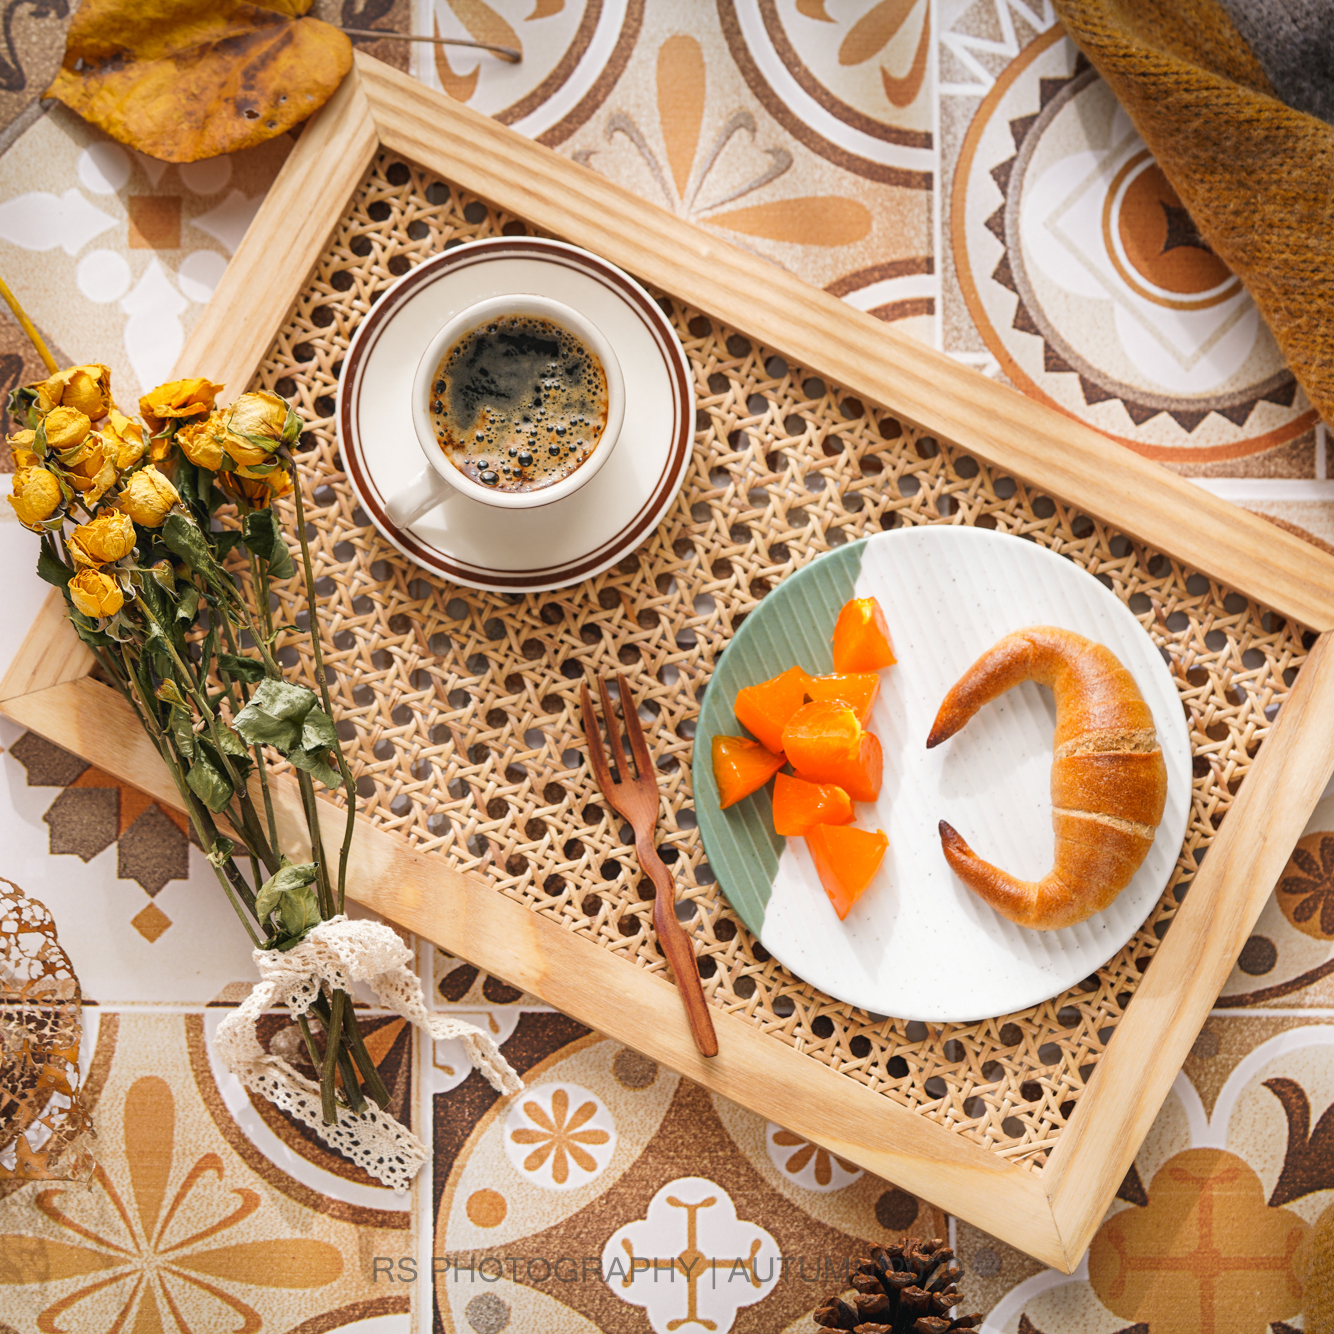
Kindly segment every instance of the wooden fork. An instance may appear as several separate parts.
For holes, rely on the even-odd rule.
[[[718,1054],[717,1041],[689,936],[675,914],[675,889],[671,873],[655,851],[654,838],[659,802],[655,768],[646,743],[631,693],[623,675],[616,674],[626,731],[634,758],[637,776],[630,776],[606,682],[599,677],[598,684],[605,722],[620,780],[613,782],[587,685],[581,683],[581,701],[590,762],[600,790],[614,809],[633,826],[637,856],[642,869],[655,884],[653,919],[658,940],[676,978],[697,1048],[706,1057]]]

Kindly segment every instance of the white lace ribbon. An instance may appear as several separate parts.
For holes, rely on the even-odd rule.
[[[336,1126],[324,1124],[319,1088],[279,1056],[263,1050],[255,1027],[263,1011],[285,1004],[296,1017],[306,1012],[324,989],[350,991],[352,982],[365,982],[382,1004],[438,1040],[460,1039],[473,1066],[502,1094],[517,1094],[524,1086],[489,1034],[462,1020],[427,1010],[419,980],[409,967],[411,952],[394,931],[382,923],[337,916],[320,923],[290,952],[255,950],[253,955],[261,976],[247,999],[219,1025],[214,1042],[217,1054],[244,1085],[312,1128],[324,1141],[392,1189],[407,1190],[428,1155],[422,1141],[371,1101],[360,1115],[340,1108]]]

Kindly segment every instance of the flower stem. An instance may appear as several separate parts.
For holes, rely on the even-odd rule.
[[[326,863],[317,801],[310,775],[303,770],[297,770],[296,774],[304,812],[306,818],[311,841],[313,859],[316,864],[320,896],[321,917],[327,919],[336,915],[333,899],[333,894]]]
[[[313,1068],[317,1071],[322,1070],[322,1059],[317,1050],[307,1015],[303,1013],[296,1018],[306,1047],[307,1053]]]
[[[364,1042],[353,1012],[348,1016],[350,1020],[345,1037],[345,1044],[350,1051],[360,1073],[367,1093],[381,1108],[387,1108],[390,1100],[389,1094]]]
[[[298,541],[300,546],[309,614],[309,627],[317,680],[325,713],[332,719],[333,711],[323,660],[312,566],[305,524],[302,482],[296,460],[289,452],[296,512]],[[340,745],[334,747],[347,804],[347,813],[339,860],[337,890],[337,912],[344,911],[347,865],[349,856],[356,810],[356,791],[355,784]]]
[[[256,743],[252,748],[259,775],[261,791],[267,825],[269,841],[272,847],[278,849],[280,840],[277,829],[275,812],[268,777],[268,764],[261,744]],[[220,601],[216,610],[220,616],[224,637],[230,652],[238,653],[237,644],[231,620]],[[238,681],[237,685],[243,704],[249,704],[251,695],[245,681]]]
[[[201,714],[235,795],[240,813],[239,822],[252,850],[257,854],[272,875],[280,867],[277,855],[265,838],[244,782],[232,762],[220,738],[220,729],[223,725],[209,704],[206,693],[189,667],[177,652],[169,637],[141,593],[136,591],[135,599],[145,618],[159,630],[166,653],[174,664]]]
[[[57,364],[32,322],[6,283],[0,278],[0,294],[11,310],[41,358],[49,373],[54,374],[59,369]]]
[[[323,1119],[326,1124],[337,1124],[337,1115],[335,1099],[334,1080],[338,1049],[341,1038],[345,993],[338,991],[333,994],[330,1020],[326,1031],[324,1055],[321,1076],[321,1095]]]
[[[168,768],[186,809],[203,843],[210,849],[216,844],[218,833],[215,825],[184,780],[184,763],[174,744],[157,726],[140,694],[140,687],[136,677],[131,672],[127,678],[133,693],[125,692],[139,714],[140,721]],[[256,947],[261,943],[223,867],[210,861],[226,895]],[[228,863],[243,887],[244,883],[232,861]],[[249,896],[249,906],[253,917],[254,901],[252,892]]]

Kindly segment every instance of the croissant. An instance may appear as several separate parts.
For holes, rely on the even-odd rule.
[[[1030,679],[1053,690],[1057,712],[1051,785],[1055,850],[1054,867],[1038,882],[1024,882],[979,858],[955,829],[943,820],[938,824],[945,859],[961,880],[983,900],[1014,923],[1041,931],[1073,926],[1109,906],[1133,876],[1150,849],[1166,803],[1166,769],[1150,711],[1130,673],[1108,649],[1063,628],[1035,626],[1008,634],[983,655],[946,694],[926,743],[929,749],[950,738],[982,707],[1016,685]]]

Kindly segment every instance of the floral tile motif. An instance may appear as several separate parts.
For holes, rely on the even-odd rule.
[[[856,1165],[832,1154],[827,1150],[771,1122],[766,1125],[766,1141],[771,1162],[789,1179],[808,1190],[823,1192],[839,1190],[857,1180],[864,1172]]]
[[[507,1156],[512,1166],[528,1180],[547,1189],[575,1189],[596,1180],[606,1168],[615,1152],[617,1137],[613,1116],[599,1097],[582,1086],[562,1083],[532,1086],[513,1105],[506,1119],[504,1135]]]
[[[780,120],[746,46],[746,25],[730,7],[696,4],[684,9],[648,7],[636,47],[605,104],[560,146],[562,151],[650,200],[772,260],[852,303],[927,339],[933,339],[936,281],[930,256],[933,156],[929,147],[892,144],[885,151],[905,165],[863,172],[844,154],[823,152],[824,141],[797,134]],[[918,37],[920,17],[904,27]]]
[[[1319,831],[1301,839],[1293,853],[1287,871],[1280,880],[1277,890],[1278,903],[1287,922],[1315,940],[1334,941],[1334,832]]]
[[[435,1292],[438,1329],[461,1332],[508,1328],[594,1329],[608,1333],[677,1328],[676,1322],[711,1321],[717,1329],[769,1334],[801,1320],[838,1283],[837,1266],[872,1242],[897,1238],[910,1226],[944,1236],[945,1218],[904,1193],[855,1169],[833,1190],[801,1184],[801,1171],[783,1175],[765,1145],[775,1127],[611,1041],[585,1034],[557,1014],[525,1013],[503,1050],[527,1080],[527,1091],[506,1107],[474,1078],[436,1098]],[[659,1284],[644,1280],[644,1261],[657,1259]],[[564,1184],[553,1164],[562,1146],[568,1154]]]
[[[120,1015],[118,1023],[102,1018],[95,1061],[106,1067],[94,1109],[99,1165],[90,1188],[31,1187],[0,1200],[0,1317],[23,1334],[57,1327],[102,1334],[121,1329],[174,1329],[186,1334],[210,1334],[217,1329],[290,1329],[322,1316],[318,1328],[333,1329],[360,1312],[362,1318],[408,1311],[406,1296],[374,1291],[368,1254],[399,1242],[403,1232],[353,1224],[279,1192],[251,1167],[219,1131],[193,1074],[181,1016]]]

